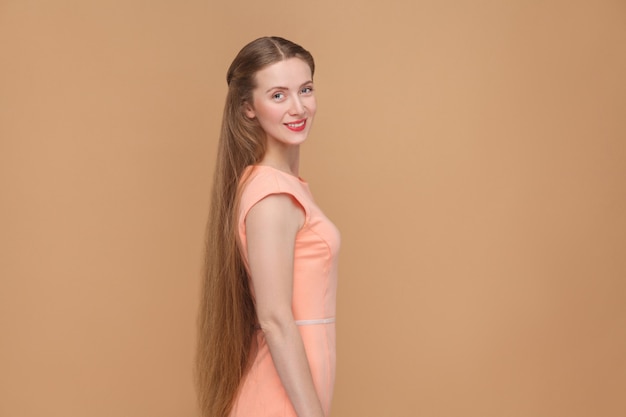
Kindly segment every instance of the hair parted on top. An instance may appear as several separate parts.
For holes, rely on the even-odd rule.
[[[239,251],[237,225],[238,191],[244,169],[248,166],[259,162],[265,154],[265,133],[256,119],[250,119],[245,115],[244,103],[252,103],[252,95],[256,85],[256,73],[271,64],[295,57],[304,60],[309,66],[313,75],[315,67],[313,58],[309,52],[297,44],[280,37],[264,37],[255,40],[243,47],[234,59],[227,72],[228,89],[220,133],[207,228],[205,265],[198,318],[198,333],[196,357],[196,383],[200,408],[203,417],[227,417],[232,407],[239,387],[248,365],[256,321],[256,314],[249,286],[249,278]]]
[[[314,59],[309,52],[299,45],[290,41],[280,37],[273,36],[259,38],[251,42],[242,48],[229,67],[227,74],[227,83],[229,86],[234,79],[236,82],[243,79],[247,82],[249,77],[270,64],[294,57],[297,57],[305,61],[309,66],[313,76],[315,69]]]

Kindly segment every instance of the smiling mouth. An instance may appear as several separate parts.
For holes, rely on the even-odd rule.
[[[306,119],[304,119],[291,123],[285,123],[285,126],[289,129],[296,132],[301,131],[305,128],[306,124]]]

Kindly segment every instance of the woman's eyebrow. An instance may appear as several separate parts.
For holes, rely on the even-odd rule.
[[[266,92],[267,93],[273,90],[279,89],[280,90],[289,90],[289,88],[288,87],[280,86],[276,86],[268,89]],[[312,79],[301,84],[298,88],[300,88],[308,84],[312,84],[313,83]]]

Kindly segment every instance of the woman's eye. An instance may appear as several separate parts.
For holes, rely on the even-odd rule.
[[[282,93],[276,93],[272,96],[274,100],[280,100],[284,98],[284,94]]]
[[[310,87],[305,87],[301,89],[301,94],[308,94],[312,93],[313,89],[313,88],[309,86]]]

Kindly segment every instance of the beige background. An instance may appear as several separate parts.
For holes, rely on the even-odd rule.
[[[1,0],[0,17],[0,417],[71,416],[197,416],[191,375],[195,316],[209,188],[225,90],[225,70],[241,45],[259,36],[278,33],[309,48],[317,59],[318,117],[310,140],[303,149],[302,176],[308,179],[318,201],[343,232],[339,303],[339,363],[333,417],[356,416],[492,417],[626,416],[626,4],[622,1],[330,1],[68,1]]]

